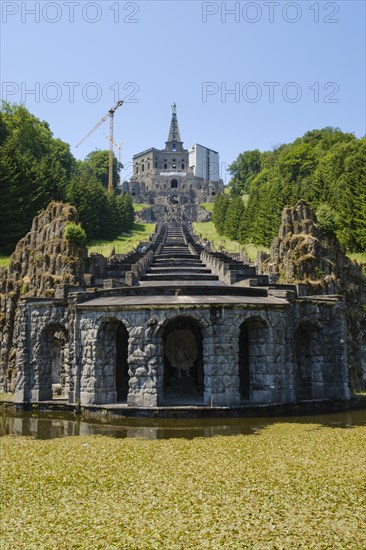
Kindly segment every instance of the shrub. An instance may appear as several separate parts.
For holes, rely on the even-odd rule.
[[[83,228],[78,224],[72,222],[67,224],[64,229],[63,235],[65,239],[72,241],[76,244],[81,245],[85,243],[86,241],[86,234]]]

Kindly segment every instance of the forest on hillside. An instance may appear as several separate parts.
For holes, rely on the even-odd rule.
[[[93,151],[82,161],[77,161],[70,151],[70,146],[59,139],[54,138],[47,122],[41,121],[33,115],[22,105],[9,104],[4,102],[0,110],[0,183],[1,205],[0,228],[0,253],[8,254],[13,251],[19,239],[23,237],[31,227],[32,219],[53,200],[66,201],[77,207],[80,222],[86,232],[87,238],[112,239],[132,227],[134,216],[132,198],[128,193],[119,193],[116,187],[116,193],[112,195],[107,192],[108,169],[108,151]],[[119,164],[114,157],[114,183],[117,187]]]
[[[335,128],[328,127],[323,129],[310,131],[292,143],[279,146],[272,151],[261,152],[257,150],[245,151],[230,165],[229,170],[232,177],[229,186],[229,193],[217,196],[213,212],[213,220],[220,235],[224,235],[243,244],[247,243],[268,246],[277,234],[283,209],[285,205],[294,206],[300,198],[306,200],[316,212],[319,224],[322,229],[335,232],[342,245],[350,252],[364,252],[366,247],[366,137],[358,139],[352,134],[345,133]]]

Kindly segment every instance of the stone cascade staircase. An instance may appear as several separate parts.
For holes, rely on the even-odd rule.
[[[158,283],[163,285],[167,282],[174,282],[178,283],[185,282],[209,284],[215,283],[219,280],[218,276],[213,274],[200,259],[199,254],[193,254],[190,250],[183,233],[182,226],[171,226],[167,227],[167,233],[165,241],[159,254],[155,255],[153,262],[146,274],[142,276],[141,281],[147,283]]]

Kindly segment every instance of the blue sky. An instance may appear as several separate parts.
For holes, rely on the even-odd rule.
[[[181,134],[186,148],[197,142],[219,151],[224,178],[225,168],[242,151],[252,149],[268,150],[277,145],[291,141],[311,129],[333,125],[358,136],[365,135],[365,1],[236,2],[164,1],[46,1],[22,2],[1,0],[1,68],[2,98],[19,103],[23,102],[32,113],[49,123],[54,135],[71,144],[71,149],[76,158],[82,158],[95,148],[107,148],[108,123],[104,124],[79,147],[74,147],[119,98],[129,97],[115,116],[115,142],[123,141],[122,160],[126,165],[125,177],[129,174],[132,155],[151,146],[163,147],[167,137],[172,103],[176,102]]]

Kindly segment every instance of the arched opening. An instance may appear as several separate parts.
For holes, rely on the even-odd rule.
[[[300,324],[296,332],[296,396],[297,400],[306,400],[312,398],[312,385],[313,356],[312,349],[313,331],[312,327],[304,324]]]
[[[171,188],[176,188],[178,187],[178,183],[176,179],[172,179],[174,180],[171,180]]]
[[[250,394],[250,366],[249,343],[249,333],[247,325],[244,323],[240,329],[239,342],[239,392],[242,399],[249,400]]]
[[[96,396],[96,401],[108,403],[117,402],[126,402],[128,393],[129,385],[128,349],[129,335],[126,326],[120,321],[116,319],[112,319],[107,321],[103,322],[98,333],[97,356],[97,362],[100,364],[99,379],[96,384],[96,393],[101,394]]]
[[[262,361],[263,357],[266,353],[266,348],[268,341],[268,327],[265,321],[259,318],[249,318],[240,326],[239,341],[239,392],[242,400],[251,400],[253,389],[260,389],[263,383],[257,376],[261,376],[262,368]]]
[[[68,397],[68,393],[70,389],[69,384],[68,343],[68,334],[66,330],[62,325],[56,324],[50,324],[41,332],[40,341],[39,354],[35,357],[37,373],[35,382],[38,386],[39,400],[63,399]]]
[[[128,370],[129,372],[128,359],[128,343],[129,337],[127,329],[123,323],[119,323],[117,328],[116,341],[116,361],[115,380],[117,397],[117,401],[126,401],[129,388],[129,377]]]
[[[185,317],[178,317],[168,323],[165,328],[163,336],[164,350],[164,401],[172,403],[183,403],[202,402],[204,386],[203,357],[202,335],[200,325],[193,319]]]

